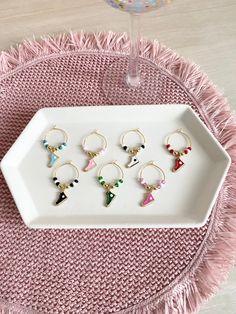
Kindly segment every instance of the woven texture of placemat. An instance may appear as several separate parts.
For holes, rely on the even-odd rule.
[[[227,274],[228,270],[234,259],[233,248],[235,244],[236,209],[235,186],[235,141],[236,127],[226,101],[198,68],[178,56],[173,52],[157,43],[143,40],[140,53],[145,58],[155,63],[153,71],[161,73],[162,83],[159,90],[148,89],[148,93],[130,100],[129,103],[138,104],[156,103],[158,93],[160,103],[188,103],[199,115],[232,157],[233,162],[210,219],[204,227],[193,229],[155,229],[53,230],[29,230],[23,223],[2,175],[0,179],[1,202],[0,211],[0,309],[17,313],[158,313],[193,313],[205,299],[214,293]],[[111,63],[120,58],[126,61],[128,51],[129,41],[126,35],[74,33],[52,38],[48,37],[38,42],[25,41],[17,47],[1,54],[0,61],[0,132],[1,140],[0,155],[1,159],[37,110],[44,107],[110,104],[103,94],[102,81],[105,71]],[[123,104],[127,103],[124,95]]]

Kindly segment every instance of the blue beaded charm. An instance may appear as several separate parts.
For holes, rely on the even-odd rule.
[[[43,138],[42,143],[45,148],[49,153],[49,158],[48,167],[53,167],[56,162],[59,158],[60,157],[56,154],[60,151],[63,150],[67,147],[68,136],[66,132],[62,129],[58,128],[55,126],[49,130],[45,135],[44,140]],[[54,131],[62,133],[64,139],[63,140],[60,145],[49,145],[47,138],[47,134],[50,132],[54,132]]]

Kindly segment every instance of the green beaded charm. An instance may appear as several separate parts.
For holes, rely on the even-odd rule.
[[[120,179],[118,179],[112,182],[108,183],[104,180],[103,176],[101,176],[101,170],[105,167],[103,166],[100,170],[98,174],[97,179],[97,180],[103,187],[105,191],[105,204],[103,204],[107,207],[110,206],[110,205],[116,196],[111,190],[112,190],[116,187],[119,187],[122,182],[123,184],[123,177],[124,175],[121,167],[114,161],[105,165],[106,166],[110,164],[115,166],[120,172]]]

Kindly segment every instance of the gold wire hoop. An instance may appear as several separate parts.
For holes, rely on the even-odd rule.
[[[55,124],[51,129],[46,132],[44,136],[44,140],[47,140],[47,137],[49,133],[56,131],[58,131],[62,133],[64,138],[64,143],[67,143],[68,141],[68,136],[66,132],[67,131],[62,130],[64,129],[58,128]]]
[[[183,136],[185,138],[187,146],[185,147],[192,147],[191,139],[190,138],[183,130],[184,129],[177,129],[177,130],[169,134],[167,138],[166,143],[167,145],[170,144],[170,140],[173,135],[175,134],[179,134]]]
[[[143,172],[146,168],[151,166],[152,167],[159,171],[162,175],[163,178],[161,178],[165,181],[166,178],[165,175],[164,171],[158,166],[156,165],[154,161],[151,161],[149,162],[141,168],[140,172],[139,173],[139,178],[143,178]]]
[[[64,166],[68,165],[72,167],[72,168],[76,170],[76,177],[72,179],[78,179],[80,174],[79,171],[78,167],[71,161],[68,161],[62,164],[60,164],[54,168],[53,173],[53,177],[57,177],[57,171]]]
[[[86,146],[87,139],[92,136],[95,135],[102,139],[103,144],[103,148],[97,151],[106,150],[107,146],[107,140],[105,136],[98,132],[98,130],[95,130],[89,134],[85,137],[84,138],[82,142],[82,145],[84,149]]]
[[[142,141],[142,144],[145,144],[146,142],[145,136],[144,135],[140,130],[139,128],[135,129],[132,129],[125,132],[121,135],[121,141],[120,139],[121,146],[124,146],[124,140],[127,135],[132,132],[133,132],[139,135]]]
[[[98,172],[98,176],[101,176],[102,172],[103,169],[108,166],[111,165],[115,166],[119,171],[121,175],[121,177],[119,179],[123,180],[124,178],[124,173],[122,169],[117,163],[116,161],[111,161],[113,162],[110,162],[104,165],[100,168]]]

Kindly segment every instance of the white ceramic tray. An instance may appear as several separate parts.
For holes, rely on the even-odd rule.
[[[198,227],[205,224],[230,165],[230,157],[189,106],[185,105],[140,105],[138,106],[100,106],[57,108],[46,108],[38,111],[1,162],[1,168],[23,219],[26,225],[33,228],[92,228],[135,227],[147,228],[170,227]],[[51,179],[52,170],[46,166],[48,158],[48,154],[41,142],[43,133],[55,124],[68,132],[69,137],[68,148],[61,152],[60,163],[71,159],[78,165],[80,169],[84,167],[87,159],[80,146],[83,137],[95,129],[106,135],[108,142],[108,150],[106,154],[96,160],[99,166],[109,161],[116,160],[123,166],[128,162],[128,155],[120,148],[119,141],[121,133],[132,128],[140,128],[146,137],[147,143],[146,147],[140,154],[140,164],[130,169],[124,168],[125,177],[123,185],[116,190],[117,197],[109,208],[104,207],[104,191],[96,179],[98,167],[87,173],[80,171],[80,183],[72,189],[68,190],[68,200],[59,206],[53,206],[58,191]],[[153,159],[166,172],[166,185],[160,190],[154,192],[155,202],[146,207],[141,207],[140,202],[144,196],[144,188],[136,181],[140,166]],[[184,157],[185,165],[180,171],[172,174],[173,158],[164,147],[164,140],[167,134],[181,127],[185,130],[192,140],[193,149],[191,153]]]

